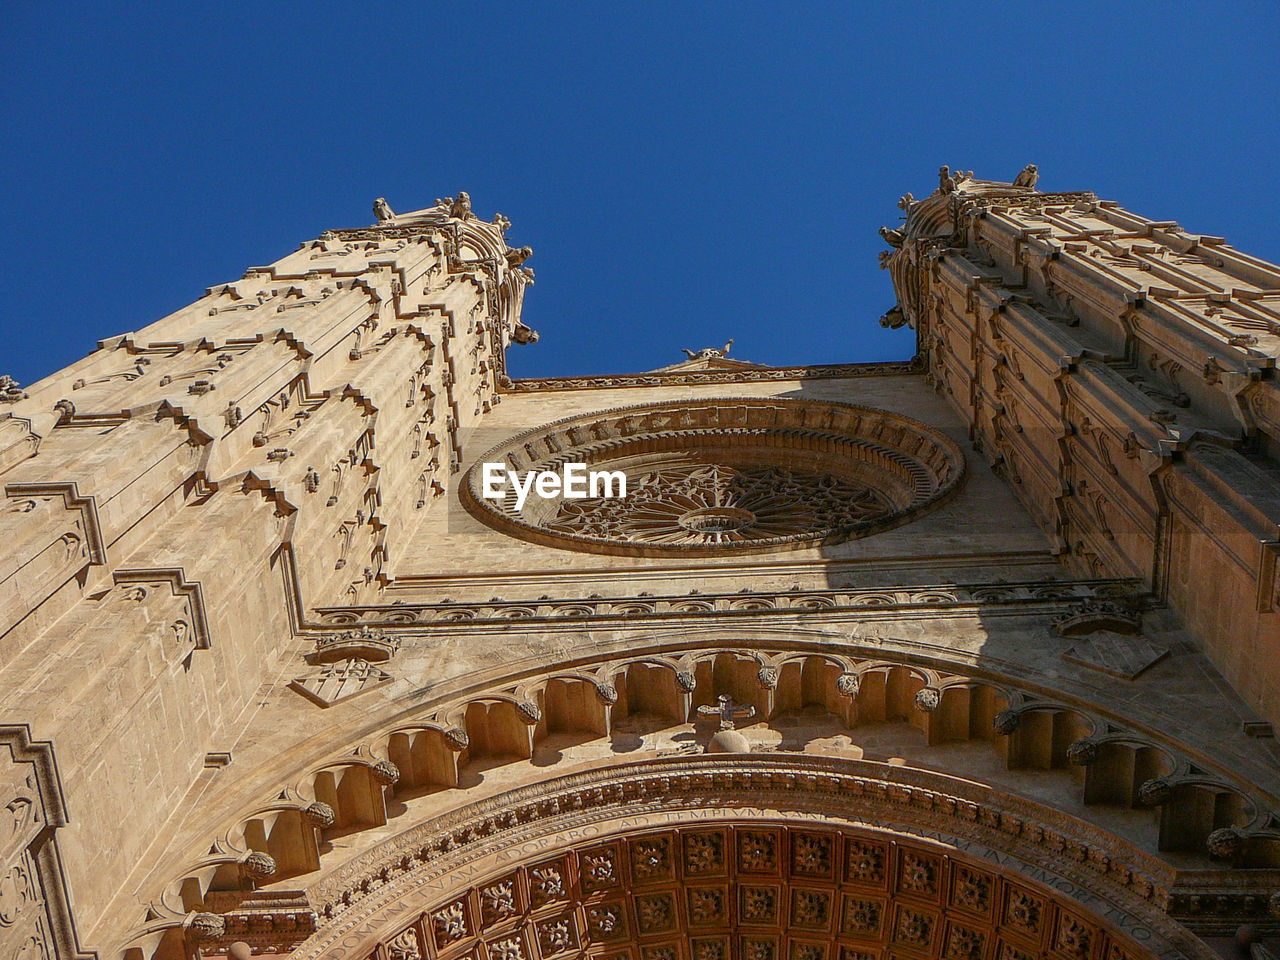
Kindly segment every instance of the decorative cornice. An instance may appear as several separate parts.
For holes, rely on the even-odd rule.
[[[738,370],[653,371],[644,373],[579,377],[554,377],[513,379],[501,384],[502,392],[512,393],[684,385],[764,382],[795,380],[835,379],[921,374],[925,369],[917,359],[906,361],[774,367],[756,367]]]
[[[509,791],[408,829],[329,875],[308,892],[313,905],[326,923],[293,954],[294,960],[336,959],[340,954],[331,950],[358,929],[363,937],[382,932],[380,915],[411,890],[442,887],[431,882],[460,869],[471,883],[484,879],[478,870],[482,858],[570,829],[597,840],[607,833],[610,820],[634,824],[647,813],[660,814],[672,824],[686,811],[716,811],[713,817],[734,819],[736,805],[757,809],[762,820],[795,813],[817,815],[831,824],[848,823],[975,847],[1007,863],[1010,856],[1067,882],[1059,888],[1096,912],[1101,906],[1138,919],[1149,935],[1164,941],[1164,955],[1208,957],[1207,949],[1164,915],[1173,878],[1168,866],[1082,821],[1027,800],[993,793],[989,789],[945,775],[866,761],[807,756],[781,757],[735,756],[730,763],[719,757],[659,759],[584,772]],[[555,845],[539,845],[545,856]]]
[[[96,960],[98,953],[81,948],[72,907],[73,900],[57,845],[58,829],[66,825],[69,818],[51,741],[32,740],[30,727],[25,724],[0,726],[0,746],[8,748],[15,762],[31,765],[45,827],[29,849],[36,866],[37,879],[45,901],[51,928],[52,960]]]
[[[1138,580],[1077,581],[1014,583],[962,586],[946,585],[905,588],[860,588],[833,590],[799,590],[652,596],[570,598],[517,601],[410,603],[316,608],[321,628],[364,624],[390,630],[430,625],[435,630],[466,630],[469,625],[518,622],[561,624],[586,621],[602,625],[648,619],[703,617],[728,618],[809,615],[825,613],[873,613],[944,608],[997,606],[1033,610],[1057,608],[1064,602],[1133,596],[1142,590]]]

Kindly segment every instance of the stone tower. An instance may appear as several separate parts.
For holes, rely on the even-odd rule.
[[[1274,333],[1278,269],[1082,193],[1040,194],[1030,167],[1011,185],[945,173],[931,198],[903,198],[904,228],[883,230],[898,303],[883,322],[915,326],[921,349],[913,362],[777,368],[729,357],[730,347],[686,350],[687,361],[633,376],[509,380],[504,351],[538,338],[520,319],[531,249],[506,244],[507,219],[479,220],[466,193],[400,217],[380,198],[374,226],[331,232],[26,389],[4,383],[0,441],[5,557],[0,568],[0,783],[13,829],[0,832],[0,958],[157,960],[290,955],[300,960],[1135,960],[1269,951],[1280,917],[1280,771],[1271,724],[1280,717],[1276,645]],[[486,497],[484,464],[523,474],[578,464],[627,476],[627,497]]]

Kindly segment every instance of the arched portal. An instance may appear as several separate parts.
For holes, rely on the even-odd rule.
[[[858,765],[754,756],[732,759],[682,758],[579,773],[484,801],[389,839],[314,888],[320,913],[317,931],[292,953],[293,960],[549,960],[590,957],[612,960],[874,960],[940,958],[947,960],[1103,960],[1210,956],[1203,945],[1167,919],[1133,871],[1073,836],[1058,835],[1047,845],[1040,824],[920,785],[870,775]]]

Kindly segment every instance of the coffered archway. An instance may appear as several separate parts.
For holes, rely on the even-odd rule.
[[[696,760],[575,775],[544,785],[538,800],[513,794],[399,834],[332,877],[317,931],[291,954],[297,960],[556,960],[590,957],[606,960],[987,960],[1100,960],[1208,956],[1203,945],[1165,917],[1157,904],[1127,890],[1127,880],[1076,860],[1077,839],[1064,836],[1061,855],[1043,854],[1043,829],[1028,822],[1016,831],[974,803],[905,786],[879,785],[819,765],[738,757],[728,765]]]

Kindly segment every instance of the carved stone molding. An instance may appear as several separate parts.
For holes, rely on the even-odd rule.
[[[532,602],[522,601],[407,603],[321,607],[317,610],[320,628],[366,625],[386,630],[408,629],[429,623],[434,629],[466,630],[485,624],[502,624],[512,621],[541,622],[560,624],[568,621],[631,622],[638,619],[672,617],[746,617],[810,615],[931,608],[1048,606],[1078,600],[1129,595],[1141,588],[1139,582],[1129,580],[1010,583],[958,586],[954,584],[908,588],[859,588],[840,590],[798,590],[597,598],[586,599],[569,597]]]
[[[5,485],[5,495],[9,497],[36,497],[58,495],[62,496],[67,510],[80,511],[89,557],[89,562],[95,566],[106,562],[106,547],[98,517],[96,501],[92,496],[80,496],[76,482],[60,483],[11,483]]]
[[[499,796],[405,831],[326,879],[309,893],[321,920],[316,933],[294,952],[295,960],[348,960],[369,955],[378,939],[390,939],[407,919],[445,910],[431,935],[432,951],[503,923],[465,904],[452,927],[446,913],[474,884],[481,892],[514,870],[528,868],[529,896],[569,901],[580,888],[606,907],[626,891],[656,893],[680,871],[689,902],[676,905],[619,901],[612,926],[588,914],[578,936],[620,944],[675,929],[680,916],[695,927],[715,928],[743,892],[718,892],[730,875],[765,883],[783,869],[790,875],[790,908],[756,911],[756,922],[768,926],[791,913],[793,926],[843,924],[839,902],[822,899],[833,883],[866,885],[904,902],[919,898],[920,908],[930,912],[951,898],[982,916],[992,915],[983,880],[996,872],[1034,892],[1042,910],[1055,898],[1075,920],[1096,926],[1102,914],[1123,929],[1112,933],[1123,954],[1139,956],[1143,947],[1165,957],[1209,957],[1208,949],[1163,915],[1167,892],[1135,852],[1097,846],[1098,839],[1067,824],[1043,825],[1033,804],[969,790],[962,782],[905,771],[892,780],[867,765],[806,757],[787,760],[744,757],[729,763],[680,759],[573,775]],[[957,856],[965,871],[943,867],[946,855]],[[856,916],[842,933],[858,937]],[[540,882],[557,892],[535,895]],[[879,926],[861,935],[878,941]]]
[[[913,360],[904,362],[900,361],[846,364],[826,364],[786,367],[753,367],[734,370],[715,369],[644,373],[593,377],[552,377],[509,380],[502,388],[507,392],[514,393],[673,385],[719,384],[905,375],[918,374],[921,366]]]
[[[3,792],[4,813],[11,829],[0,847],[0,946],[7,956],[51,960],[96,960],[97,954],[81,948],[72,911],[72,899],[57,847],[57,831],[68,819],[52,747],[48,741],[33,741],[27,725],[0,726],[0,788]]]
[[[1135,959],[1150,955],[1147,950],[1067,898],[957,851],[903,836],[807,822],[776,823],[746,818],[735,822],[679,823],[663,829],[644,829],[544,852],[535,863],[518,865],[497,879],[450,892],[447,902],[394,935],[383,935],[383,949],[391,960],[453,955],[548,959],[574,949],[619,958],[737,957],[744,960],[878,956],[883,949],[942,960],[979,960],[987,956],[1022,956],[1040,953]]]
[[[460,824],[469,787],[463,764],[479,763],[478,769],[535,759],[535,744],[551,730],[584,734],[583,744],[614,728],[634,736],[691,723],[718,694],[748,706],[765,726],[806,702],[831,718],[823,737],[889,721],[915,727],[926,744],[984,740],[1005,762],[1007,774],[995,782],[958,781],[920,757],[903,766],[856,759],[856,753],[821,756],[780,750],[749,742],[724,770],[738,769],[747,758],[787,773],[773,785],[784,792],[813,782],[811,765],[887,785],[858,788],[867,799],[866,820],[885,823],[885,804],[943,812],[952,820],[999,828],[1001,811],[1036,827],[1007,827],[1049,857],[1067,857],[1166,907],[1166,896],[1181,896],[1193,930],[1234,922],[1269,923],[1257,891],[1280,883],[1273,859],[1272,808],[1234,772],[1200,753],[1189,760],[1165,731],[1129,729],[1122,718],[1028,691],[984,672],[980,678],[884,658],[880,643],[869,658],[796,644],[779,653],[765,649],[637,650],[632,658],[601,657],[549,676],[515,675],[385,722],[383,728],[316,761],[226,833],[246,837],[265,810],[291,796],[291,810],[313,828],[339,830],[346,849],[363,847],[355,832],[388,826],[396,790],[411,798],[427,787],[448,810],[438,824]],[[544,781],[509,794],[511,809],[480,801],[490,819],[448,834],[437,848],[415,848],[417,831],[384,858],[385,845],[322,872],[310,891],[317,908],[351,902],[385,884],[390,875],[525,818],[518,804],[541,796]],[[1073,816],[1026,797],[1039,797],[1036,768],[1063,771],[1078,763],[1086,768],[1080,796],[1086,806]],[[1139,816],[1152,797],[1163,808],[1153,814],[1182,839],[1147,851],[1112,816]],[[1231,855],[1238,870],[1217,869],[1206,857],[1223,844],[1208,839],[1221,827],[1212,812],[1228,799],[1234,814]],[[592,783],[616,774],[624,781],[646,768],[604,752],[595,754]],[[630,698],[640,685],[666,704],[664,717],[646,713],[642,702],[630,727],[611,725],[629,717]],[[599,801],[595,788],[574,799],[554,801],[552,813],[578,811]],[[300,886],[327,854],[316,845],[310,867],[276,879]],[[689,751],[647,747],[658,764],[688,760]],[[1151,768],[1166,772],[1159,798],[1140,779]],[[668,787],[653,787],[653,809],[672,808]],[[167,905],[173,918],[200,905],[186,900]],[[703,797],[719,794],[719,783],[697,778]],[[1188,875],[1199,899],[1187,901],[1182,888]],[[189,883],[175,876],[165,889],[187,891]],[[1111,808],[1094,817],[1086,810],[1092,803]],[[205,865],[195,862],[181,876],[194,877]],[[793,699],[800,688],[808,690],[806,701]],[[548,694],[553,684],[569,696]]]
[[[865,536],[903,524],[942,504],[958,487],[965,473],[964,455],[946,435],[916,420],[885,411],[839,403],[768,398],[712,398],[626,407],[565,419],[520,435],[486,452],[468,472],[461,490],[462,503],[476,518],[516,536],[549,545],[614,554],[670,556],[810,547]],[[592,496],[552,501],[531,497],[518,507],[513,492],[499,502],[482,496],[482,463],[506,463],[510,469],[556,471],[567,462],[585,463],[589,468],[626,474],[627,497]]]
[[[190,627],[191,633],[190,643],[194,649],[209,649],[212,643],[202,588],[200,581],[188,581],[183,568],[135,568],[115,570],[112,575],[116,585],[164,583],[171,589],[173,596],[185,598],[191,619]]]

